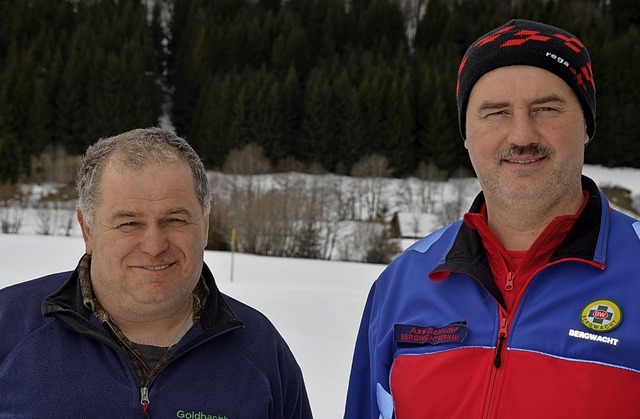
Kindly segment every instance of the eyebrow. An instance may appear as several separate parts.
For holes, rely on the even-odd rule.
[[[558,103],[565,104],[567,101],[563,98],[557,95],[553,94],[551,95],[545,96],[534,100],[530,102],[530,104],[535,105],[537,105],[547,103]]]
[[[567,100],[557,95],[553,94],[531,100],[527,105],[538,105],[548,103],[558,103],[565,104]],[[485,101],[480,104],[477,110],[480,111],[489,111],[498,109],[502,109],[509,106],[511,104],[506,101]]]
[[[142,214],[139,212],[131,210],[119,210],[121,211],[116,211],[110,218],[113,220],[124,218],[136,218],[141,216]]]
[[[192,216],[192,215],[191,211],[187,208],[183,207],[177,207],[172,209],[171,209],[164,215],[181,215]]]
[[[499,102],[483,101],[480,105],[477,110],[480,111],[489,111],[498,109],[502,109],[509,106],[509,102]]]
[[[125,218],[138,218],[143,216],[143,213],[133,210],[119,210],[114,213],[110,218],[114,220]],[[186,208],[182,207],[177,207],[168,210],[164,215],[165,216],[176,215],[180,215],[193,216],[190,210]]]

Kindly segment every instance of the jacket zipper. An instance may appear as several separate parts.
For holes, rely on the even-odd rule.
[[[495,357],[494,360],[494,364],[495,368],[499,368],[501,365],[501,354],[503,346],[507,336],[508,321],[508,317],[502,317],[501,322],[500,329],[498,335],[498,339]]]
[[[155,379],[161,372],[169,363],[167,363],[160,370],[156,372],[153,377],[148,377],[147,383],[143,383],[140,389],[140,401],[142,408],[143,418],[147,419],[151,417],[150,416],[148,411],[150,402],[149,394],[150,390],[149,386],[150,387]],[[218,337],[225,334],[244,326],[237,325],[221,331],[215,334],[211,335],[204,339],[199,341],[193,345],[189,347],[189,349],[178,354],[173,360],[180,357],[191,349],[198,346],[203,343],[210,340]],[[124,353],[121,348],[119,352]]]
[[[498,337],[496,352],[494,360],[494,367],[499,368],[501,364],[501,354],[503,346],[507,336],[508,317],[500,311],[500,327]],[[512,271],[508,271],[507,274],[504,290],[505,290],[504,296],[505,308],[509,314],[512,310],[511,303],[513,295],[512,291],[514,290],[514,279],[515,275]]]
[[[489,418],[492,407],[496,390],[497,374],[502,362],[501,355],[503,346],[508,334],[508,326],[509,322],[507,317],[501,309],[500,314],[500,326],[493,364],[494,366],[491,377],[484,409],[483,418]]]
[[[148,411],[147,413],[149,402],[149,390],[147,386],[143,386],[140,390],[141,396],[141,401],[143,416],[144,418],[148,418]]]

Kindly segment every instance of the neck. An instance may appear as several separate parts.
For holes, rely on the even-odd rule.
[[[193,300],[191,299],[181,307],[173,311],[164,313],[160,316],[153,318],[137,316],[130,317],[120,316],[113,316],[110,312],[111,317],[121,331],[130,341],[140,344],[167,347],[172,346],[183,336],[193,323]]]
[[[553,204],[524,201],[514,202],[492,202],[488,196],[486,200],[487,216],[487,224],[507,250],[528,250],[544,230],[556,217],[577,214],[584,201],[582,189],[573,195]]]

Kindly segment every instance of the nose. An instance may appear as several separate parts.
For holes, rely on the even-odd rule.
[[[154,224],[150,224],[145,227],[144,233],[141,238],[140,249],[143,252],[152,256],[157,256],[166,251],[169,247],[170,243],[166,233],[161,226]]]
[[[534,143],[539,143],[539,135],[533,117],[528,112],[522,111],[514,112],[509,129],[509,142],[515,145],[525,146]]]

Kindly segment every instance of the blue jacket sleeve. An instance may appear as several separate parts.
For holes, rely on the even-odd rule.
[[[389,411],[393,412],[393,405],[390,398],[388,385],[389,367],[379,360],[375,352],[375,338],[377,326],[377,317],[374,312],[376,289],[375,282],[369,293],[362,318],[356,342],[349,382],[344,419],[362,419],[369,418],[374,419],[391,417]]]

